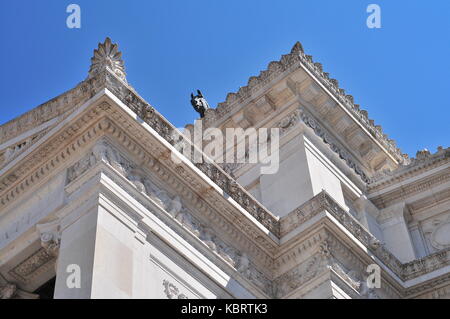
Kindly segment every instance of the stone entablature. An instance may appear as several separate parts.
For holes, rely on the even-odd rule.
[[[99,86],[95,85],[93,87],[105,87],[109,89],[129,107],[134,112],[155,130],[162,137],[172,144],[174,144],[172,131],[176,130],[172,125],[122,81],[108,70],[87,81],[97,81]],[[277,219],[260,204],[256,201],[239,185],[216,164],[212,163],[196,163],[195,165],[212,179],[215,183],[221,187],[240,204],[245,206],[250,213],[274,234],[278,236],[277,223]],[[35,160],[29,161],[25,164],[23,164],[19,174],[15,173],[2,174],[2,179],[0,182],[0,204],[5,205],[7,198],[11,198],[14,193],[20,192],[20,187],[12,190],[9,195],[4,196],[4,191],[25,174],[27,167],[34,166],[38,162],[39,154],[34,154]],[[61,144],[58,143],[53,146],[56,147]],[[87,121],[86,118],[81,121]]]
[[[408,166],[403,166],[392,172],[386,173],[377,181],[368,185],[368,197],[378,208],[383,209],[402,202],[407,203],[409,209],[412,214],[423,209],[437,205],[446,201],[450,200],[450,191],[447,185],[450,181],[450,148],[445,149],[441,148],[433,155],[428,151],[420,151],[415,159]],[[433,189],[432,193],[428,192]]]
[[[330,213],[354,236],[391,270],[400,278],[404,281],[410,280],[424,274],[430,273],[440,268],[450,265],[450,248],[446,248],[422,258],[403,264],[384,247],[380,241],[370,234],[366,228],[345,210],[336,203],[326,192],[322,192],[286,216],[281,219],[281,235],[286,236],[300,226],[321,212],[326,211]]]
[[[114,123],[122,123],[124,120],[121,113],[113,111],[107,103],[99,102],[96,109],[94,108],[85,115],[80,117],[79,121],[71,121],[73,126],[69,126],[67,130],[73,133],[81,131],[93,121],[98,120],[97,124],[86,130],[82,136],[67,146],[65,150],[53,153],[49,152],[46,153],[47,157],[42,168],[35,168],[36,172],[9,193],[3,196],[1,201],[3,211],[7,208],[7,204],[15,199],[28,188],[62,165],[83,146],[90,143],[96,138],[107,132],[127,142],[127,146],[131,147],[130,152],[139,154],[139,160],[153,167],[158,168],[157,171],[164,172],[164,176],[170,176],[171,170],[164,171],[162,163],[173,163],[171,169],[176,170],[178,174],[184,177],[184,180],[192,184],[197,191],[205,193],[210,187],[199,184],[201,179],[192,175],[189,168],[183,168],[183,165],[176,165],[171,161],[159,161],[163,159],[167,160],[167,150],[155,147],[154,143],[147,143],[148,148],[146,151],[139,145],[130,138],[111,121],[104,120],[99,122],[98,119],[107,114],[114,118]],[[251,229],[259,229],[245,217],[234,216],[232,219],[250,234],[252,234]],[[255,233],[255,238],[259,238],[258,242],[267,247],[265,249],[273,250],[273,238],[263,239],[263,234],[260,230]],[[90,161],[85,159],[74,169],[69,174],[70,178],[77,175],[72,172],[82,171],[85,165],[89,165]],[[142,134],[132,130],[128,125],[128,132],[134,132],[133,136],[139,136]],[[60,137],[67,136],[66,132],[61,132]],[[54,140],[61,142],[61,138],[56,137]],[[190,198],[194,198],[198,195],[190,194]],[[223,212],[231,210],[224,207]],[[47,145],[46,150],[52,150]],[[150,149],[152,156],[147,153]],[[48,157],[56,156],[53,160]],[[159,156],[159,160],[153,156]],[[209,195],[214,192],[208,191]],[[108,113],[104,112],[108,108]],[[141,143],[145,140],[141,138]],[[38,163],[37,159],[34,163]],[[277,223],[273,226],[277,227]]]

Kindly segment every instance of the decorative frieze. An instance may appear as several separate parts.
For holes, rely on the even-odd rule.
[[[400,278],[405,281],[415,278],[422,275],[444,267],[450,264],[450,248],[446,248],[428,256],[403,264],[385,248],[383,244],[366,230],[357,220],[342,208],[324,191],[312,199],[293,211],[285,217],[281,219],[281,235],[284,236],[306,221],[323,211],[329,212],[359,240],[390,269]]]
[[[323,205],[324,201],[322,200],[322,196],[327,196],[322,192],[312,198],[291,212],[280,220],[280,233],[281,237],[285,236],[293,230],[306,222],[317,214],[325,210],[327,208]]]
[[[402,278],[404,280],[409,280],[417,277],[431,272],[444,267],[450,265],[450,248],[446,248],[437,252],[420,259],[417,259],[402,265],[402,271],[403,269]]]
[[[447,288],[450,281],[450,274],[446,274],[444,275],[439,277],[432,280],[427,281],[424,283],[416,285],[410,288],[406,289],[405,294],[405,296],[410,297],[425,296],[429,296],[433,294],[433,290],[440,286],[447,284]]]
[[[392,270],[401,276],[401,262],[381,245],[375,244],[380,242],[362,226],[354,217],[341,207],[325,192],[324,190],[312,199],[298,208],[296,209],[281,220],[281,228],[284,235],[288,233],[297,227],[302,223],[310,219],[322,211],[326,211],[331,214],[358,239],[361,243],[367,247],[384,263]]]
[[[50,138],[46,142],[39,150],[30,154],[25,161],[23,161],[15,168],[14,172],[8,172],[0,178],[0,207],[5,206],[23,192],[59,167],[72,153],[77,148],[83,145],[102,130],[102,123],[98,122],[91,130],[85,131],[78,139],[76,144],[70,144],[61,149],[61,144],[71,138],[89,123],[101,110],[94,108],[74,122],[64,131]]]
[[[269,212],[260,204],[241,186],[232,179],[228,177],[226,173],[215,164],[211,163],[196,163],[195,165],[208,176],[240,205],[245,208],[252,216],[276,236],[279,236],[279,224],[277,218]]]
[[[54,266],[55,258],[53,255],[49,254],[45,248],[41,248],[33,254],[24,260],[19,264],[11,270],[9,271],[9,275],[10,275],[17,280],[24,283],[28,283],[34,278],[38,276],[43,272],[48,270]]]
[[[137,144],[127,136],[124,132],[111,122],[106,125],[106,132],[109,136],[113,137],[126,147],[129,152],[135,155],[137,160],[148,168],[162,180],[172,187],[177,194],[181,195],[188,199],[190,203],[195,203],[194,210],[215,224],[219,226],[225,231],[235,240],[239,239],[247,251],[251,251],[258,256],[267,256],[267,252],[263,252],[259,247],[263,247],[269,252],[274,252],[276,248],[276,243],[262,232],[259,229],[254,223],[237,211],[224,201],[222,195],[213,191],[200,180],[184,168],[167,159],[170,153],[164,152],[153,143],[148,143],[140,131],[127,126],[128,133],[141,140],[141,144]],[[240,232],[236,231],[235,226],[244,233],[254,239],[258,245],[248,245],[248,236],[242,236]],[[115,123],[120,123],[120,119],[116,117],[117,113],[110,111]],[[265,263],[271,263],[270,258],[264,257]],[[212,209],[220,211],[220,214],[212,213]],[[164,164],[152,156],[159,157]],[[199,200],[199,196],[205,200],[205,202]],[[174,171],[179,178],[174,178]],[[189,186],[186,188],[184,183]],[[233,189],[233,182],[231,186]]]

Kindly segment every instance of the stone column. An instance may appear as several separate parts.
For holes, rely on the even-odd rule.
[[[62,225],[64,228],[61,233],[60,247],[57,265],[55,290],[54,299],[86,299],[91,298],[92,289],[93,269],[95,250],[95,243],[97,231],[98,208],[93,208],[69,225]],[[72,287],[76,282],[73,276],[77,276],[77,270],[79,270],[79,287]]]
[[[74,212],[67,216],[62,222],[62,227],[60,246],[58,258],[55,293],[55,298],[82,299],[93,298],[133,298],[139,291],[135,288],[140,285],[135,278],[144,278],[143,273],[151,267],[145,254],[142,235],[140,241],[136,239],[136,231],[127,217],[121,216],[121,211],[115,209],[113,203],[97,193],[91,208]],[[148,267],[140,267],[140,263],[145,263]],[[78,282],[75,276],[79,276]]]
[[[407,208],[405,203],[398,203],[387,208],[383,209],[379,217],[380,227],[382,228],[386,246],[401,262],[407,262],[416,259],[415,252],[408,228],[407,213]]]

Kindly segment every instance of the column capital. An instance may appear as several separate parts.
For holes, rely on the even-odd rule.
[[[46,251],[50,255],[56,257],[58,256],[59,248],[60,247],[61,231],[60,220],[58,219],[49,222],[36,225],[36,227],[40,235],[41,245]]]

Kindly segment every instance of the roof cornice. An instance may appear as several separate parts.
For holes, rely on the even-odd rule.
[[[408,155],[402,153],[393,140],[383,133],[381,126],[375,124],[373,120],[368,118],[368,112],[360,108],[359,104],[355,104],[353,96],[346,94],[345,90],[339,87],[339,83],[336,79],[330,78],[329,73],[323,71],[322,64],[313,61],[312,56],[305,54],[301,44],[298,41],[293,47],[290,53],[282,56],[280,60],[270,62],[266,70],[261,71],[259,75],[250,77],[246,86],[240,87],[238,91],[234,93],[228,93],[225,101],[218,104],[217,108],[208,112],[206,116],[206,122],[211,124],[220,122],[222,118],[227,118],[229,114],[233,114],[238,107],[252,97],[252,93],[258,91],[275,78],[281,75],[302,67],[308,71],[336,100],[346,111],[350,113],[353,117],[379,144],[383,149],[399,163],[409,163]]]
[[[427,150],[421,150],[416,153],[416,158],[412,158],[410,164],[401,166],[393,171],[387,171],[381,172],[374,177],[372,182],[368,186],[369,192],[375,192],[397,183],[419,175],[430,170],[441,166],[450,161],[450,147],[445,149],[439,146],[437,153],[432,154]]]

